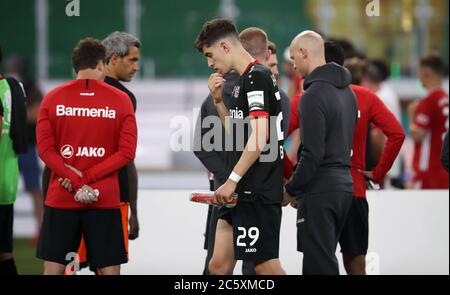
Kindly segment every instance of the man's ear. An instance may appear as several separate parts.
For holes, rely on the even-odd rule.
[[[267,49],[265,52],[265,62],[267,63],[270,58],[272,54],[270,49]]]
[[[301,48],[299,49],[302,56],[302,59],[304,59],[308,57],[308,52],[305,48]]]
[[[230,49],[230,44],[224,40],[220,42],[219,47],[223,49],[226,52],[224,53],[229,53]]]
[[[105,66],[104,61],[100,60],[99,60],[97,64],[97,70],[103,72],[105,68]]]
[[[119,61],[120,57],[118,53],[114,53],[110,58],[109,63],[112,63],[110,64],[114,65]]]

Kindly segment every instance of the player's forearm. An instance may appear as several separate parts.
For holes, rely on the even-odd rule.
[[[110,174],[118,171],[122,167],[127,165],[134,160],[134,153],[131,148],[126,151],[120,150],[109,157],[100,163],[97,164],[84,171],[82,181],[85,184],[90,184],[98,181]]]
[[[134,160],[137,142],[137,128],[134,115],[131,115],[126,117],[121,128],[119,140],[119,149],[105,160],[91,167],[83,172],[83,181],[86,185],[97,181],[127,165]]]
[[[230,113],[228,109],[224,104],[222,100],[220,103],[216,103],[215,106],[217,111],[219,115],[226,132],[229,132],[230,126]]]
[[[53,130],[51,126],[50,121],[43,115],[39,121],[36,128],[37,140],[37,147],[38,153],[43,162],[58,176],[64,178],[68,178],[71,182],[74,188],[79,188],[81,183],[80,182],[80,177],[71,170],[64,165],[64,160],[56,150],[56,142],[53,134]]]
[[[242,154],[238,162],[232,171],[242,177],[249,169],[258,159],[263,151],[268,139],[268,122],[266,118],[260,118],[256,119],[251,119],[252,131]]]
[[[58,176],[62,178],[66,178],[70,180],[72,184],[75,189],[81,187],[81,181],[80,177],[71,170],[64,165],[64,162],[60,155],[54,151],[48,150],[45,152],[39,152],[39,155],[42,160],[50,169],[52,171]]]
[[[383,130],[383,133],[387,136],[387,140],[383,151],[379,161],[373,171],[374,181],[380,182],[392,166],[400,151],[402,146],[405,139],[405,134],[402,128],[396,119],[391,122],[389,129]]]
[[[417,126],[413,123],[411,123],[409,129],[411,138],[412,138],[415,143],[421,143],[423,139],[425,136],[425,131],[421,128]]]
[[[137,205],[138,185],[138,179],[137,170],[134,161],[129,164],[128,163],[127,169],[129,193],[129,197],[130,207],[131,214],[137,215]]]
[[[232,171],[241,176],[245,175],[245,174],[253,164],[254,164],[261,154],[261,151],[251,151],[246,147],[243,152],[238,162]]]

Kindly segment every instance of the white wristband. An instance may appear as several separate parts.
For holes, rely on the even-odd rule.
[[[229,178],[231,180],[237,183],[241,180],[242,177],[238,175],[238,174],[233,171],[230,175]]]

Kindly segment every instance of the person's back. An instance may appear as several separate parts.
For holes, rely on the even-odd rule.
[[[41,106],[37,132],[39,149],[41,155],[46,152],[48,133],[53,131],[47,128],[50,123],[54,128],[57,150],[65,160],[65,162],[81,171],[86,171],[84,178],[94,180],[99,170],[97,164],[107,159],[118,151],[119,144],[126,146],[126,142],[119,142],[119,135],[122,122],[128,125],[132,125],[134,121],[133,110],[130,100],[125,93],[100,81],[88,79],[71,81],[57,88],[46,95]],[[117,208],[120,204],[117,171],[96,182],[96,187],[101,193],[99,201],[88,207],[95,208]],[[75,201],[70,193],[61,186],[57,179],[54,175],[51,180],[45,204],[58,208],[82,208],[86,206]],[[121,156],[132,159],[134,154],[133,146],[127,146],[127,153]]]
[[[39,155],[52,173],[45,203],[44,214],[36,255],[44,261],[44,274],[62,275],[71,272],[66,269],[68,261],[67,253],[76,251],[84,237],[90,263],[98,268],[99,273],[106,275],[120,275],[120,265],[128,261],[125,244],[120,205],[120,193],[117,179],[119,169],[133,161],[137,142],[137,130],[136,121],[131,101],[125,93],[103,82],[105,75],[105,63],[106,49],[100,41],[92,38],[86,38],[79,41],[72,51],[72,63],[77,79],[66,83],[48,93],[42,102],[37,124],[37,144]]]
[[[375,124],[377,128],[381,128],[383,132],[388,138],[384,151],[379,161],[372,171],[374,181],[378,183],[382,181],[397,156],[402,144],[404,140],[404,133],[399,123],[396,119],[394,114],[385,106],[381,99],[368,88],[352,84],[351,88],[354,92],[358,103],[359,117],[355,128],[353,144],[352,148],[351,169],[354,185],[354,195],[358,197],[365,197],[366,193],[366,187],[365,176],[360,172],[366,170],[365,164],[367,131],[371,123]]]
[[[349,87],[351,78],[349,72],[345,69],[333,63],[329,63],[315,70],[305,79],[304,84],[305,91],[300,102],[300,120],[305,116],[317,116],[317,124],[323,124],[326,131],[321,140],[325,140],[325,146],[313,144],[307,152],[313,159],[318,168],[317,172],[310,176],[311,180],[303,190],[313,192],[336,190],[352,191],[352,181],[349,170],[351,165],[350,158],[353,136],[353,131],[356,124],[357,114],[357,105],[355,97],[353,93]],[[303,133],[315,133],[315,126],[300,124]],[[299,160],[303,149],[311,143],[303,141],[300,149],[298,155]],[[319,108],[310,109],[311,103],[320,105]],[[331,176],[325,178],[324,175]]]

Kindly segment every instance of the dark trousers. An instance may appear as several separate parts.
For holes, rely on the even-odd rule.
[[[339,239],[352,203],[353,195],[349,192],[328,192],[326,193],[320,193],[306,194],[299,199],[299,203],[297,217],[297,228],[298,250],[303,252],[303,275],[338,275],[339,271],[338,262],[335,253]]]

